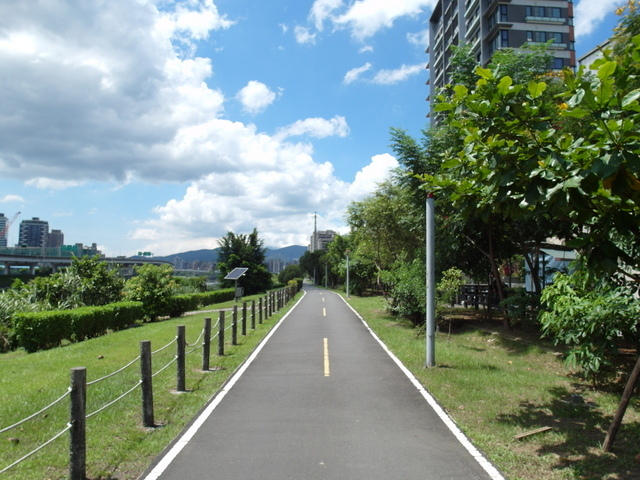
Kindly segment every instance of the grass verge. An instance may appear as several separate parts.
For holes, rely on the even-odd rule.
[[[242,336],[238,325],[238,346],[231,346],[231,330],[226,330],[225,356],[217,356],[217,338],[212,341],[210,371],[202,372],[202,349],[197,349],[186,356],[186,393],[176,393],[176,362],[154,378],[154,409],[156,428],[145,429],[141,425],[141,396],[139,387],[115,404],[87,420],[87,478],[95,480],[131,480],[137,478],[225,382],[299,297],[261,325],[256,317],[256,330],[251,329],[250,312],[248,307],[247,336]],[[187,342],[195,344],[186,351],[197,348],[196,341],[203,327],[204,318],[211,317],[214,325],[218,320],[218,312],[203,311],[197,314],[144,325],[83,342],[31,354],[20,351],[0,355],[0,429],[34,413],[65,393],[69,385],[71,367],[87,367],[87,381],[91,382],[121,368],[138,356],[140,341],[149,340],[153,352],[168,344],[175,338],[178,325],[185,325]],[[69,418],[69,400],[65,399],[44,413],[14,429],[0,435],[0,470],[32,450],[65,428]],[[23,480],[43,479],[60,480],[68,478],[69,434],[62,436],[22,463],[1,475],[0,479]],[[87,388],[87,414],[93,412],[135,386],[139,379],[140,366],[138,361],[120,373]],[[154,373],[171,362],[176,353],[175,344],[152,356]],[[210,308],[231,308],[235,302],[227,302]],[[230,325],[231,320],[228,312],[225,324]],[[243,299],[250,302],[256,296]]]
[[[425,369],[425,337],[416,333],[410,324],[386,313],[384,300],[378,297],[353,297],[348,301],[365,319],[374,331],[440,403],[465,433],[510,480],[557,480],[580,479],[632,480],[640,478],[640,465],[636,456],[640,454],[640,400],[636,394],[627,411],[612,453],[603,453],[600,448],[620,399],[621,391],[604,391],[595,389],[565,368],[561,356],[541,342],[528,342],[506,337],[498,321],[490,330],[474,327],[470,321],[451,335],[438,333],[436,339],[436,368]],[[515,441],[515,435],[546,426],[553,427],[550,431]],[[511,338],[517,330],[508,333]]]

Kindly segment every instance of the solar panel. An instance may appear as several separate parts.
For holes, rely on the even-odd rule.
[[[245,274],[248,269],[249,268],[238,267],[240,268],[235,268],[223,279],[227,280],[238,280],[241,276]]]

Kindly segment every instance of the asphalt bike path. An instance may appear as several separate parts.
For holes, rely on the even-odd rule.
[[[305,295],[274,329],[246,364],[239,370],[192,424],[157,460],[141,478],[148,480],[258,479],[263,480],[303,479],[370,480],[380,479],[471,480],[503,480],[502,476],[467,440],[422,387],[383,347],[359,317],[338,294],[305,286]]]

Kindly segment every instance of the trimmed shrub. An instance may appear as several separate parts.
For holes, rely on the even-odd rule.
[[[72,316],[68,314],[71,311],[47,311],[45,312],[36,312],[20,313],[15,316],[14,321],[14,326],[17,340],[19,345],[29,352],[56,347],[65,339],[70,340],[73,332],[72,327]]]
[[[79,341],[104,335],[109,329],[114,331],[124,329],[143,317],[144,312],[141,302],[119,302],[97,307],[83,307],[71,310],[20,313],[15,316],[14,321],[16,338],[19,346],[30,352],[56,347],[64,340]]]

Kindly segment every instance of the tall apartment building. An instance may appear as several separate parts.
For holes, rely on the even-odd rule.
[[[26,247],[46,247],[49,229],[48,221],[41,221],[38,217],[34,217],[30,220],[23,220],[20,225],[19,236],[19,245]]]
[[[432,95],[449,82],[451,53],[451,45],[470,45],[478,63],[484,65],[488,64],[494,52],[500,49],[509,48],[517,49],[525,44],[533,45],[546,43],[551,41],[550,48],[554,58],[550,69],[560,70],[565,67],[575,67],[576,63],[574,42],[573,5],[571,1],[563,0],[439,0],[432,13],[429,23],[429,82]]]
[[[60,247],[64,245],[64,235],[62,231],[53,229],[49,232],[47,240],[47,246],[53,248]]]
[[[328,244],[333,240],[336,235],[336,232],[329,230],[325,231],[315,231],[313,235],[311,235],[310,240],[309,251],[313,252],[317,250],[326,250]]]
[[[4,232],[0,235],[0,247],[7,247],[7,238],[5,234],[4,233],[9,233],[4,231],[6,227],[9,220],[7,217],[5,217],[4,213],[0,213],[0,232]]]

